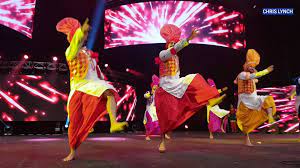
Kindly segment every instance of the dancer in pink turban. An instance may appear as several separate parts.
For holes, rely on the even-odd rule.
[[[181,30],[177,26],[170,24],[166,24],[161,29],[160,34],[166,41],[166,49],[160,52],[159,57],[156,59],[156,63],[159,64],[159,69],[160,83],[158,88],[155,93],[155,102],[159,125],[161,130],[161,141],[159,147],[159,152],[165,152],[166,148],[165,143],[165,134],[175,129],[207,104],[211,98],[211,103],[217,101],[213,99],[219,96],[219,91],[215,88],[210,86],[200,74],[191,74],[184,77],[180,77],[180,73],[178,53],[180,50],[189,45],[189,41],[199,34],[195,28],[187,39],[180,40]]]

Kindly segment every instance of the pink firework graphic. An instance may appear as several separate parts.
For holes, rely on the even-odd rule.
[[[0,24],[2,24],[23,34],[30,38],[32,37],[33,18],[34,14],[35,4],[35,0],[1,0],[0,5]]]
[[[261,130],[265,128],[269,128],[276,125],[279,127],[279,131],[284,132],[298,132],[299,130],[299,122],[298,115],[295,108],[295,98],[291,99],[290,97],[291,91],[296,87],[293,85],[289,86],[281,87],[275,87],[263,88],[256,91],[260,94],[263,94],[270,95],[274,98],[276,106],[277,112],[277,120],[276,122],[272,124],[268,124],[266,123],[258,128],[258,130]],[[272,130],[268,130],[271,131],[272,133]]]
[[[181,28],[182,32],[182,38],[188,37],[190,32],[195,28],[200,29],[200,35],[192,41],[192,43],[201,44],[213,45],[237,49],[246,48],[246,43],[244,37],[245,27],[243,23],[244,17],[240,12],[226,10],[221,6],[217,6],[207,3],[187,1],[152,1],[119,6],[120,7],[105,10],[105,25],[104,29],[105,37],[105,48],[109,48],[121,46],[132,45],[158,43],[165,43],[164,39],[160,36],[160,29],[165,23],[173,24]]]
[[[0,105],[1,109],[0,114],[1,119],[5,121],[64,121],[67,115],[66,110],[66,105],[68,97],[69,87],[68,79],[66,75],[47,76],[25,75],[13,75],[6,78],[0,78],[1,83],[0,88]],[[132,121],[135,115],[134,111],[136,104],[136,94],[135,89],[131,86],[118,83],[111,83],[117,90],[120,97],[117,99],[118,111],[117,110],[118,120]],[[105,116],[99,120],[104,121],[108,120],[108,116]]]

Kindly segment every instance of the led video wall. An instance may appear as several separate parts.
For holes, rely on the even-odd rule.
[[[105,49],[114,47],[132,45],[158,43],[165,43],[164,39],[160,36],[160,28],[167,23],[176,25],[182,29],[182,38],[188,37],[193,28],[198,28],[200,32],[199,36],[192,41],[192,43],[201,44],[213,45],[238,49],[246,48],[244,17],[240,12],[225,9],[223,6],[218,6],[208,3],[188,1],[152,1],[150,2],[144,2],[125,5],[110,9],[105,10],[105,22],[104,27],[105,45]]]
[[[67,75],[54,73],[42,76],[30,75],[23,75],[9,76],[1,75],[0,78],[1,83],[0,88],[0,116],[2,120],[7,121],[62,121],[66,120],[67,113],[66,112],[66,106],[69,90],[69,79]],[[117,90],[120,96],[117,102],[118,107],[117,116],[117,120],[128,121],[132,121],[135,117],[134,111],[136,103],[136,93],[134,88],[128,85],[117,83],[111,83]],[[108,115],[107,115],[100,119],[102,121],[108,120]]]
[[[32,37],[33,23],[33,19],[36,1],[37,0],[1,0],[0,3],[0,24],[4,25],[21,33],[25,35],[30,38]]]
[[[260,131],[279,132],[284,133],[299,132],[299,122],[298,115],[295,108],[295,98],[291,99],[290,96],[291,91],[296,87],[292,84],[291,86],[279,87],[274,87],[259,89],[257,90],[258,94],[263,95],[270,95],[274,98],[276,106],[277,112],[275,118],[276,118],[276,122],[272,124],[268,124],[267,122],[261,126],[259,127],[258,127],[256,131]]]

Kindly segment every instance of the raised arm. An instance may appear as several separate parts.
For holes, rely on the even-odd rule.
[[[88,19],[87,19],[83,25],[81,26],[83,27],[78,28],[74,34],[72,39],[70,43],[70,45],[67,49],[65,53],[67,60],[73,60],[77,55],[85,40],[86,40],[87,34],[89,30]]]
[[[199,33],[200,32],[196,29],[194,29],[191,34],[187,39],[183,39],[178,42],[172,47],[166,50],[161,51],[159,55],[159,56],[162,61],[164,61],[168,60],[171,56],[175,55],[181,50],[185,47],[189,45],[189,41],[196,37]]]
[[[77,55],[79,50],[82,46],[84,34],[83,33],[81,30],[81,28],[78,28],[75,33],[73,37],[69,47],[67,49],[65,53],[67,60],[73,60]]]
[[[221,93],[227,91],[228,89],[228,87],[225,87],[221,89],[218,89],[218,91],[221,95]]]
[[[240,73],[238,77],[239,79],[243,80],[256,79],[266,75],[273,71],[274,67],[273,69],[273,65],[271,66],[270,66],[266,69],[265,70],[254,73],[244,72]]]
[[[159,55],[159,56],[162,61],[166,61],[170,58],[172,58],[170,57],[177,54],[177,52],[178,52],[184,48],[184,47],[188,46],[189,43],[188,42],[186,39],[183,39],[181,40],[174,45],[173,47],[166,50],[161,51]]]

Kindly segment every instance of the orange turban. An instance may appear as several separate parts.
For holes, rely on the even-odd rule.
[[[75,34],[76,30],[81,27],[81,26],[80,22],[76,19],[69,17],[67,17],[58,22],[56,26],[56,30],[65,34],[68,36],[67,38],[70,43],[72,39],[74,34]]]
[[[246,57],[246,61],[244,65],[244,69],[248,69],[250,67],[255,68],[258,64],[259,66],[260,60],[260,55],[253,49],[249,49],[247,52]]]

